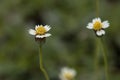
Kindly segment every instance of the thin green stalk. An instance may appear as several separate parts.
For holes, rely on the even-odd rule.
[[[108,67],[107,54],[105,46],[103,44],[103,40],[101,38],[101,46],[103,53],[104,62],[105,68],[105,72],[106,80],[109,80],[109,72],[107,71],[109,71],[108,68]]]
[[[99,40],[100,39],[96,38],[96,43],[95,56],[95,71],[96,77],[95,75],[95,80],[99,80],[98,79],[99,73],[98,75],[99,69],[99,56],[98,58],[99,54]]]
[[[40,45],[39,49],[39,53],[40,63],[40,68],[44,75],[46,79],[47,80],[49,80],[49,77],[46,71],[43,66],[42,59],[42,47]]]
[[[99,0],[96,0],[96,17],[99,17]]]

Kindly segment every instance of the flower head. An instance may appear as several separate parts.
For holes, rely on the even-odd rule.
[[[59,78],[62,80],[73,80],[76,75],[76,71],[75,70],[70,68],[65,67],[61,69],[61,74],[60,72]]]
[[[51,34],[50,33],[46,33],[52,28],[50,26],[46,25],[45,26],[41,25],[36,25],[35,27],[35,31],[34,29],[29,29],[29,34],[34,35],[36,39],[37,38],[41,38],[39,39],[44,38],[51,36]]]
[[[93,20],[91,23],[88,23],[87,28],[89,29],[93,29],[95,32],[97,36],[101,36],[105,35],[105,33],[104,29],[109,27],[109,22],[107,21],[103,21],[102,23],[100,18],[96,18],[94,19]]]

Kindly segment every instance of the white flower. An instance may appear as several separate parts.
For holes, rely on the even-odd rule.
[[[105,35],[105,33],[104,29],[109,27],[109,22],[107,21],[103,21],[102,23],[100,18],[96,18],[94,19],[93,20],[91,23],[88,23],[87,28],[89,29],[93,29],[95,32],[97,36],[101,36]]]
[[[59,78],[62,80],[73,80],[76,75],[76,71],[75,70],[70,68],[65,67],[61,69],[61,74],[60,72]]]
[[[50,26],[46,25],[45,26],[41,25],[37,25],[35,26],[35,30],[33,29],[29,29],[29,34],[34,35],[35,35],[36,38],[42,38],[51,36],[51,34],[50,33],[46,33],[52,28]]]

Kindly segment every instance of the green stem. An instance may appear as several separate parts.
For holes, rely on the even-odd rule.
[[[101,38],[101,46],[103,53],[104,62],[105,66],[105,72],[106,80],[109,80],[109,75],[108,68],[107,55],[106,49],[103,44],[103,40]]]
[[[99,60],[98,56],[99,50],[99,40],[100,39],[96,38],[96,43],[95,56],[95,71],[96,77],[95,75],[95,80],[97,80],[99,75],[98,73],[99,71],[98,72],[99,66]]]
[[[99,17],[99,0],[96,0],[96,17]]]
[[[47,80],[49,80],[48,74],[47,73],[43,66],[42,59],[42,47],[40,45],[39,49],[39,53],[40,63],[40,68],[44,75],[46,79]]]

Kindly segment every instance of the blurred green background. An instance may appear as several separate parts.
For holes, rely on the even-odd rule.
[[[35,25],[41,24],[45,25],[46,24],[51,25],[52,29],[51,28],[50,32],[52,36],[48,38],[43,48],[43,57],[44,65],[49,75],[51,80],[59,80],[58,76],[61,68],[65,66],[75,68],[77,72],[76,80],[93,80],[94,76],[96,76],[94,73],[94,55],[96,47],[95,40],[96,37],[93,31],[91,30],[86,29],[87,24],[92,21],[93,18],[95,18],[96,8],[96,0],[0,0],[0,80],[45,80],[44,77],[39,68],[39,56],[38,44],[35,42],[34,37],[28,34],[28,29],[32,28],[33,30]],[[109,68],[110,76],[110,80],[120,80],[120,24],[120,0],[100,0],[100,16],[102,20],[109,20],[110,24],[110,28],[106,29],[106,35],[102,38],[104,38],[104,45],[107,49],[108,55]],[[102,80],[104,80],[104,66],[102,54],[99,55],[100,60],[99,69],[100,76],[98,77]]]

